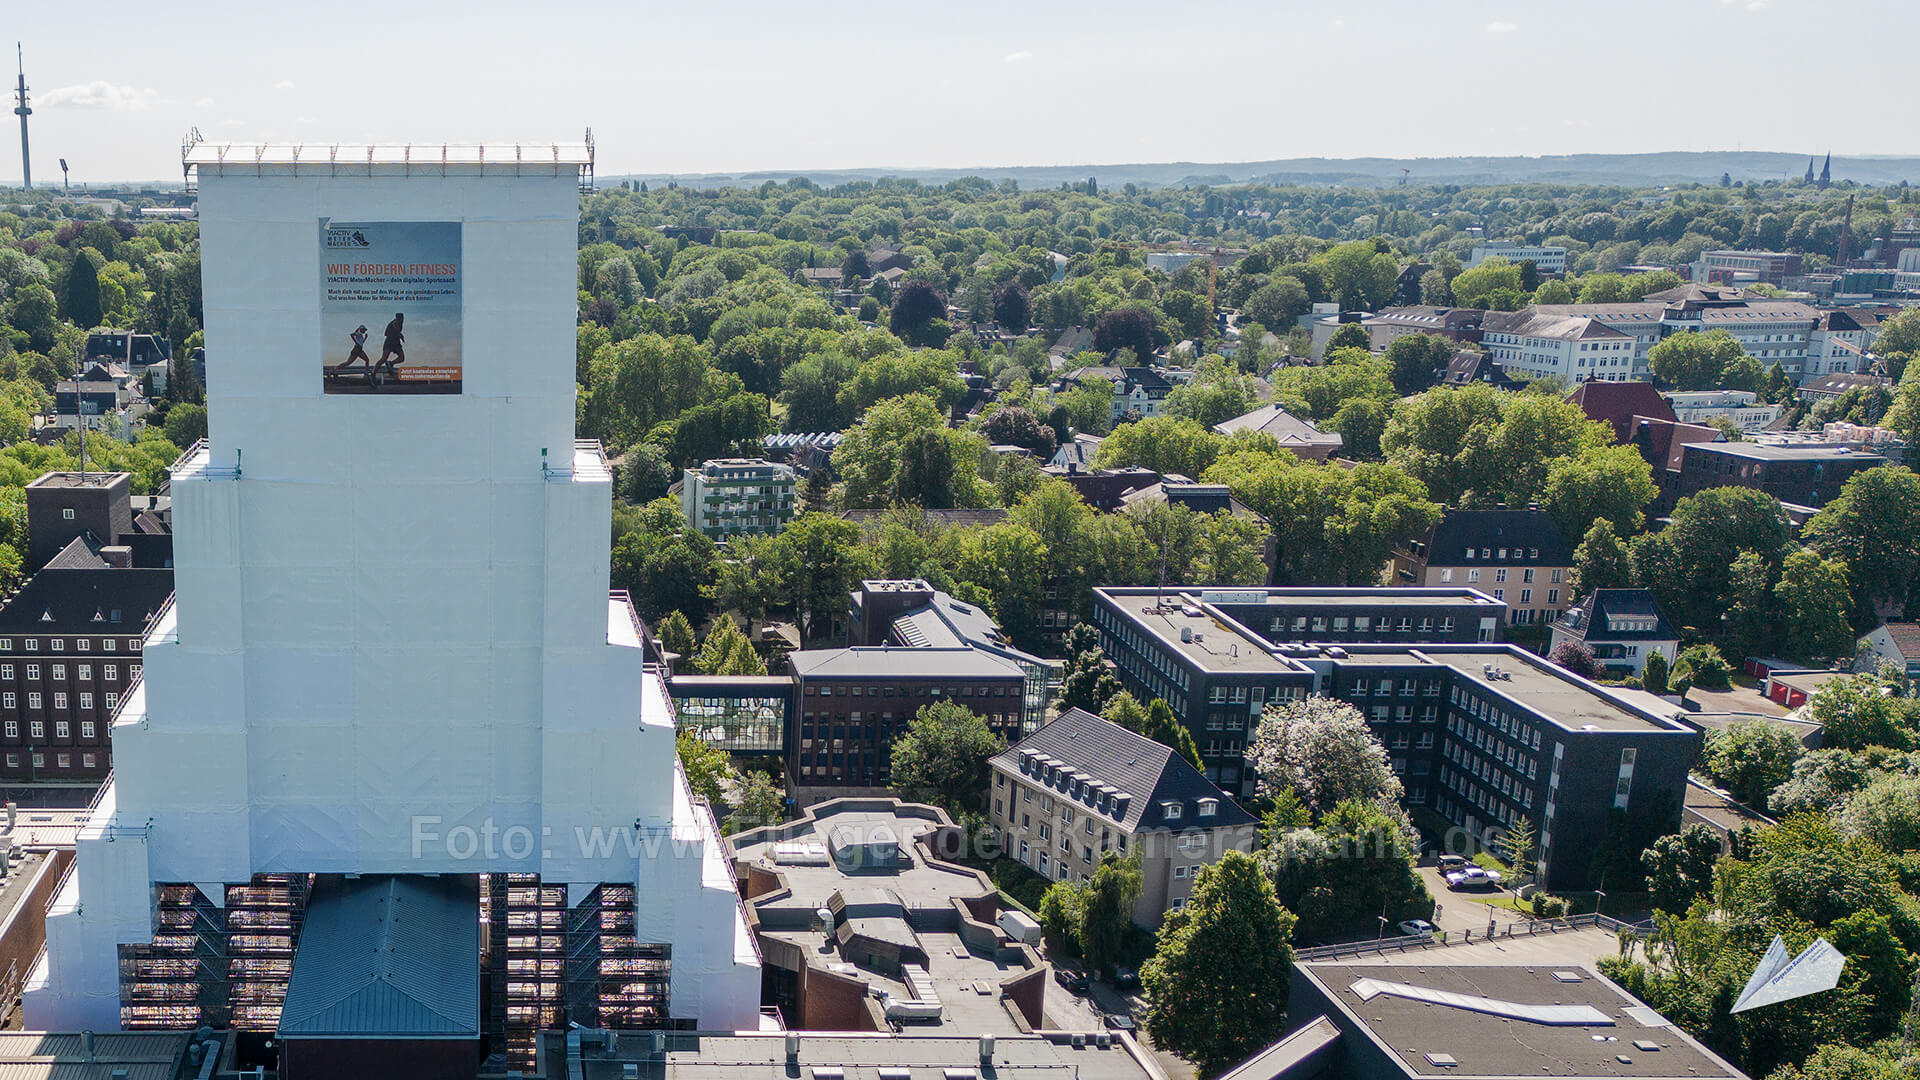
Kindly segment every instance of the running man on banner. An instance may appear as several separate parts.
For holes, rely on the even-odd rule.
[[[405,313],[396,313],[392,321],[387,324],[384,334],[383,354],[378,363],[384,367],[392,356],[394,366],[405,362],[403,323]]]

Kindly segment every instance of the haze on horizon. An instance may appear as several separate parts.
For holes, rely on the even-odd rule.
[[[58,158],[68,158],[75,182],[177,179],[179,139],[193,125],[213,142],[487,142],[574,140],[593,127],[602,175],[1256,161],[1284,158],[1516,156],[1738,149],[1867,156],[1920,155],[1920,128],[1899,121],[1907,64],[1862,52],[1920,31],[1920,11],[1908,0],[1620,0],[1604,5],[1553,0],[1197,0],[1177,8],[1116,0],[1097,16],[1064,4],[988,1],[963,12],[925,7],[826,11],[754,0],[719,6],[548,2],[535,14],[501,0],[265,5],[217,0],[186,8],[110,0],[84,8],[32,5],[0,29],[25,43],[36,181],[59,180]],[[18,145],[11,130],[0,141],[0,184],[19,184]],[[1844,60],[1844,87],[1821,79]]]

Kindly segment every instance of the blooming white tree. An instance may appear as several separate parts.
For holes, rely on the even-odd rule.
[[[1362,713],[1349,704],[1317,696],[1265,709],[1248,756],[1258,775],[1258,794],[1270,798],[1290,789],[1314,812],[1320,813],[1349,798],[1392,805],[1403,794],[1402,785],[1392,772],[1387,751],[1373,735]]]

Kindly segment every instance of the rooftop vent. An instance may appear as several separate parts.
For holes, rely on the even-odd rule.
[[[1578,972],[1567,970],[1556,970],[1551,973],[1553,979],[1558,982],[1567,983],[1577,983],[1582,981],[1582,977]]]
[[[1450,1054],[1437,1052],[1428,1052],[1423,1057],[1432,1065],[1438,1067],[1457,1067],[1459,1063],[1455,1057]]]
[[[1632,1045],[1638,1050],[1644,1052],[1657,1052],[1662,1049],[1661,1045],[1655,1042],[1648,1040],[1635,1040]]]

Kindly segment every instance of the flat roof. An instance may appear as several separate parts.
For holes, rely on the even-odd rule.
[[[1743,440],[1736,442],[1691,443],[1686,445],[1692,449],[1761,461],[1811,461],[1840,460],[1857,458],[1882,463],[1887,459],[1876,453],[1844,447],[1769,444]]]
[[[1229,625],[1188,598],[1176,593],[1166,594],[1164,604],[1155,592],[1149,591],[1113,597],[1113,601],[1168,647],[1186,656],[1194,665],[1205,671],[1244,673],[1300,673],[1309,670],[1298,663],[1272,656],[1268,643]],[[1182,631],[1188,631],[1194,640],[1182,640]]]
[[[1380,1051],[1394,1057],[1409,1076],[1502,1077],[1522,1076],[1681,1078],[1717,1077],[1744,1080],[1741,1073],[1693,1041],[1676,1026],[1585,966],[1447,965],[1412,966],[1371,963],[1308,963],[1299,970],[1319,984]],[[1547,1023],[1535,1018],[1557,1015],[1541,1009],[1584,1010],[1591,1020]]]
[[[117,482],[129,480],[130,473],[90,470],[83,475],[77,471],[55,471],[46,473],[27,484],[28,488],[105,488]]]
[[[9,1080],[105,1080],[124,1068],[127,1080],[172,1080],[193,1036],[183,1032],[96,1033],[91,1058],[87,1055],[82,1033],[8,1031],[0,1033],[0,1075]]]
[[[1254,587],[1243,589],[1197,589],[1189,588],[1169,589],[1165,595],[1184,597],[1197,604],[1216,604],[1227,607],[1261,604],[1273,606],[1294,606],[1298,605],[1376,607],[1457,606],[1463,604],[1479,606],[1505,606],[1502,602],[1478,590],[1461,588],[1392,587],[1370,588]],[[1094,590],[1118,600],[1124,597],[1155,596],[1158,591],[1150,587],[1098,588]]]
[[[967,647],[944,648],[881,645],[834,649],[802,650],[789,653],[788,659],[797,675],[809,678],[839,678],[885,680],[904,678],[1025,678],[1017,663],[983,650]]]
[[[665,1053],[650,1051],[648,1032],[621,1032],[614,1055],[592,1048],[584,1053],[584,1080],[618,1080],[626,1064],[636,1064],[645,1080],[775,1080],[786,1077],[823,1080],[835,1071],[846,1080],[881,1080],[881,1070],[887,1070],[887,1080],[947,1080],[946,1069],[967,1070],[982,1076],[979,1035],[940,1031],[920,1032],[910,1028],[901,1032],[778,1032],[707,1034],[664,1033]],[[1010,1080],[1168,1080],[1165,1073],[1131,1037],[1112,1033],[1103,1048],[1098,1037],[1081,1036],[1081,1046],[1073,1045],[1073,1036],[1062,1032],[996,1033],[989,1076]],[[551,1075],[563,1074],[566,1066],[553,1055],[564,1052],[564,1033],[550,1032],[544,1035]],[[786,1043],[789,1034],[799,1035],[798,1073],[787,1070]]]
[[[1634,711],[1613,695],[1517,648],[1480,650],[1417,649],[1422,654],[1454,669],[1480,689],[1509,698],[1570,730],[1639,731],[1685,730],[1678,722],[1663,722]],[[1483,665],[1492,663],[1507,678],[1493,679],[1483,671]]]
[[[914,841],[919,835],[944,824],[931,808],[884,799],[843,799],[817,805],[799,822],[741,833],[727,839],[728,847],[737,863],[750,864],[785,877],[790,889],[786,896],[763,901],[750,898],[748,903],[763,913],[784,912],[806,920],[837,891],[881,887],[893,891],[909,911],[949,907],[951,899],[993,894],[994,887],[961,868],[929,863]],[[806,865],[776,861],[774,847],[811,840],[827,846],[888,839],[898,843],[900,860],[896,867],[847,873],[829,859],[826,865]]]

